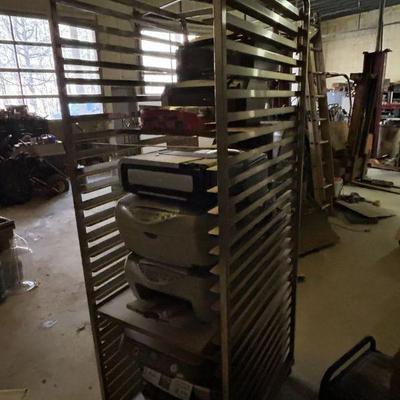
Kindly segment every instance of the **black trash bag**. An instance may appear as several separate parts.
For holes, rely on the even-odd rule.
[[[23,157],[12,159],[8,159],[0,162],[0,204],[4,206],[8,206],[16,204],[23,204],[31,200],[33,193],[33,186],[30,177],[30,171],[29,166]]]

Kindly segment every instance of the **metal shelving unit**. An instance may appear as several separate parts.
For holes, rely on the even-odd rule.
[[[171,75],[171,69],[144,66],[143,56],[166,57],[165,53],[142,51],[140,44],[143,29],[184,34],[213,34],[215,53],[215,131],[218,165],[212,168],[218,175],[218,186],[210,190],[218,195],[218,206],[208,211],[216,217],[216,223],[210,234],[219,238],[219,246],[209,251],[220,259],[211,271],[220,281],[212,290],[220,295],[215,308],[220,316],[218,324],[222,378],[222,399],[270,399],[290,372],[294,357],[297,262],[305,127],[305,94],[307,73],[309,9],[308,1],[301,10],[286,0],[229,0],[200,1],[198,8],[174,12],[134,0],[106,0],[99,2],[84,0],[51,0],[51,24],[66,143],[80,245],[103,399],[131,399],[141,391],[141,372],[136,359],[119,348],[125,325],[131,325],[124,302],[120,308],[117,303],[129,290],[124,275],[124,263],[128,252],[119,234],[114,217],[114,206],[123,194],[117,179],[118,159],[123,156],[168,147],[168,137],[150,135],[124,123],[137,114],[138,104],[158,103],[161,97],[145,93],[145,87],[153,84],[145,80],[145,74]],[[59,23],[92,30],[96,33],[96,42],[60,37]],[[104,112],[93,115],[71,116],[71,105],[77,103],[102,103]],[[97,58],[88,60],[81,57],[67,58],[64,48],[91,49],[97,52]],[[227,89],[227,80],[237,78],[257,81],[255,88]],[[69,85],[97,86],[97,94],[71,95]],[[227,63],[232,52],[252,59],[252,66]],[[237,112],[230,109],[231,100],[248,100],[248,110]],[[261,109],[251,105],[254,99],[263,101],[267,106]],[[263,154],[267,156],[261,164],[249,162]],[[234,156],[227,150],[233,146],[242,150]],[[166,40],[151,38],[161,44]],[[110,316],[112,309],[119,311]],[[246,37],[244,43],[238,37]]]

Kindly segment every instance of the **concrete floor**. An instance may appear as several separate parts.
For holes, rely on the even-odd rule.
[[[36,279],[41,283],[38,288],[29,293],[8,298],[5,303],[0,305],[0,389],[29,388],[29,400],[57,399],[62,400],[100,400],[100,394],[94,355],[94,349],[89,322],[89,316],[80,257],[72,200],[70,193],[49,201],[35,200],[25,205],[0,210],[1,215],[15,219],[17,228],[16,232],[27,239],[33,250],[33,265],[25,270],[26,279]],[[58,321],[53,327],[46,329],[42,324],[47,321]]]
[[[379,349],[392,356],[400,347],[400,245],[393,239],[400,228],[400,196],[393,194],[356,187],[345,188],[344,193],[356,192],[370,200],[381,200],[381,207],[395,211],[396,216],[381,221],[376,225],[349,225],[339,217],[331,219],[334,229],[340,237],[340,243],[335,246],[302,258],[300,262],[300,273],[306,275],[306,282],[298,286],[298,297],[296,343],[296,365],[294,371],[295,376],[314,389],[318,387],[323,373],[331,364],[365,336],[372,335],[377,339]],[[370,176],[395,181],[400,187],[400,174],[375,170],[370,170]],[[371,229],[369,233],[349,231],[335,224],[358,230]]]
[[[9,298],[0,307],[0,389],[15,388],[29,388],[29,400],[55,399],[60,400],[100,399],[84,286],[71,197],[67,195],[48,201],[35,200],[27,205],[0,210],[0,214],[16,220],[17,232],[28,240],[33,250],[33,265],[26,273],[27,277],[39,280],[41,286],[30,293]],[[300,261],[300,272],[306,275],[306,282],[299,286],[295,379],[288,389],[288,393],[305,384],[316,391],[323,373],[330,364],[365,335],[372,334],[377,338],[380,349],[392,355],[400,346],[400,248],[394,238],[396,230],[400,228],[400,197],[392,194],[356,188],[352,188],[345,191],[356,191],[372,200],[380,199],[383,207],[393,209],[398,215],[369,227],[370,233],[351,232],[335,225],[334,229],[341,236],[341,242],[336,246],[307,256]],[[52,328],[44,328],[42,324],[49,320],[57,322]],[[342,226],[349,226],[339,218],[334,218],[333,222]],[[302,398],[311,398],[308,389],[304,388]],[[352,230],[366,227],[351,226]],[[380,171],[374,171],[374,175],[381,176]],[[400,186],[398,175],[393,175]],[[388,172],[384,177],[393,179]],[[290,394],[283,397],[294,399]]]

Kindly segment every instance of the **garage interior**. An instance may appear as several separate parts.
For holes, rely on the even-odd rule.
[[[205,399],[400,399],[400,200],[400,43],[400,1],[360,0],[327,1],[245,0],[208,1],[124,0],[0,0],[0,84],[1,156],[0,187],[1,207],[0,302],[0,399],[94,399]],[[164,208],[169,210],[160,224],[168,224],[173,215],[211,220],[206,232],[215,246],[205,253],[192,246],[189,234],[198,235],[198,225],[173,225],[184,233],[170,246],[155,244],[159,234],[144,232],[145,241],[132,227],[141,219],[130,211],[142,209],[143,227]],[[182,182],[163,174],[172,163],[182,176],[192,173],[199,190],[188,195]],[[135,269],[153,268],[157,276],[148,293],[135,280],[144,279]],[[194,297],[205,279],[212,297]],[[342,366],[336,362],[359,343],[364,343]],[[29,160],[29,179],[22,174],[16,160]],[[172,287],[159,285],[168,270],[174,276]],[[197,302],[208,302],[209,309],[200,313]],[[205,185],[198,175],[199,171],[212,177]],[[192,274],[190,257],[199,258]],[[189,289],[178,280],[188,278]]]

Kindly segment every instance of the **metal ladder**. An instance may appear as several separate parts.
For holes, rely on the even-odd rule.
[[[332,210],[334,198],[334,184],[333,153],[330,134],[330,127],[326,80],[325,65],[322,46],[322,37],[319,25],[316,26],[317,32],[310,38],[310,50],[308,76],[307,101],[308,117],[308,128],[307,130],[309,143],[314,197],[318,205],[324,210]]]

